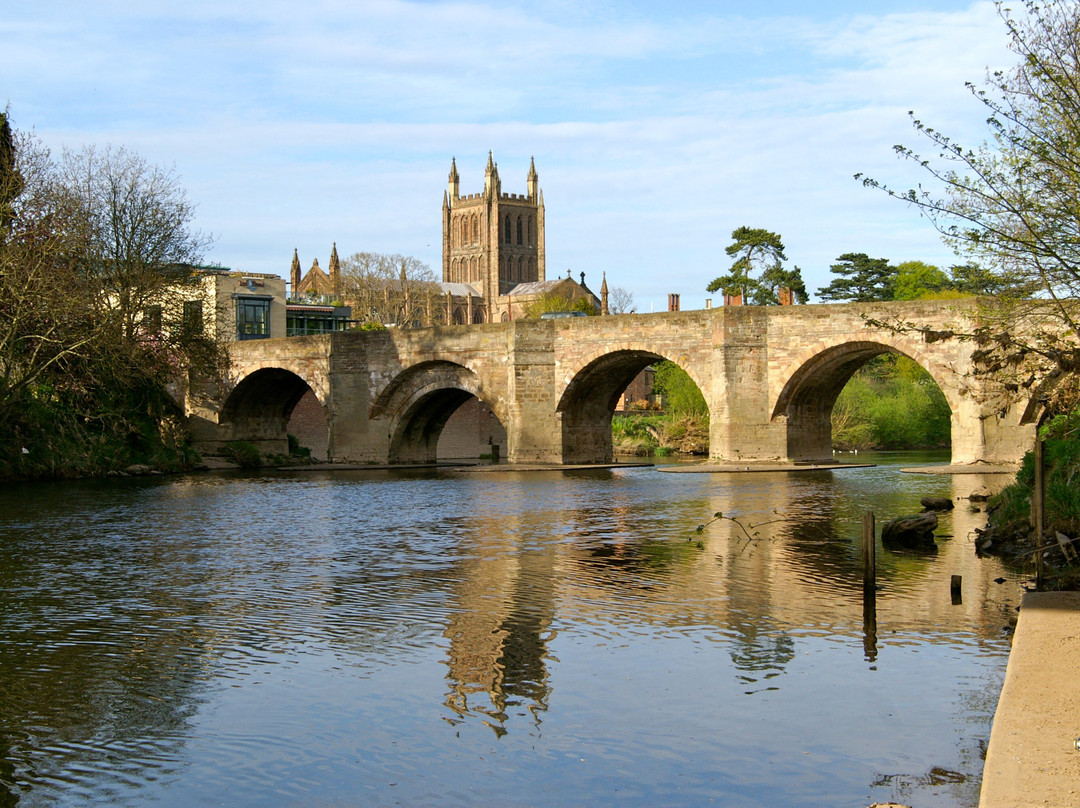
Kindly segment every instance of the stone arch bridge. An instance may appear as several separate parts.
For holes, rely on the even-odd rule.
[[[439,435],[453,411],[475,396],[496,415],[508,434],[504,454],[511,463],[602,463],[612,461],[611,416],[623,390],[644,367],[664,358],[685,369],[703,392],[711,414],[711,458],[715,460],[815,462],[832,459],[830,414],[839,392],[857,369],[879,353],[903,353],[927,370],[942,390],[951,408],[952,462],[1016,462],[1033,440],[1034,428],[1024,416],[1026,402],[992,412],[979,380],[972,377],[971,345],[954,339],[928,343],[918,333],[900,334],[867,325],[867,319],[908,321],[942,329],[972,328],[977,317],[975,300],[767,307],[733,306],[705,310],[333,334],[242,342],[231,346],[233,377],[227,389],[187,398],[195,444],[205,451],[232,440],[251,441],[267,452],[285,452],[288,417],[300,398],[312,390],[326,414],[328,455],[335,460],[378,463],[434,462]]]

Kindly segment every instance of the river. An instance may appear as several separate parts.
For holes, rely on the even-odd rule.
[[[1022,583],[996,561],[976,559],[971,532],[985,521],[963,501],[941,520],[937,555],[896,555],[880,548],[876,609],[864,604],[858,548],[861,514],[871,507],[879,519],[918,511],[920,496],[964,496],[980,484],[1002,485],[1003,477],[910,475],[900,467],[947,457],[874,455],[875,468],[775,474],[664,474],[648,467],[582,471],[494,472],[435,470],[227,473],[10,486],[0,496],[0,806],[76,805],[381,806],[713,805],[734,806],[860,806],[892,800],[918,806],[974,806]],[[950,598],[950,575],[963,575],[962,603]]]

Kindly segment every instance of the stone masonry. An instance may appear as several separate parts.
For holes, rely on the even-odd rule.
[[[970,327],[977,314],[974,300],[762,307],[732,306],[706,310],[364,332],[340,332],[320,336],[239,343],[232,346],[233,384],[188,405],[196,441],[207,451],[227,440],[251,440],[269,451],[282,451],[291,410],[310,389],[325,412],[327,454],[334,460],[383,463],[433,461],[441,431],[454,411],[473,396],[485,404],[506,430],[505,456],[510,462],[591,463],[611,461],[610,418],[625,388],[642,369],[663,358],[679,364],[701,388],[711,411],[711,459],[750,463],[770,461],[812,462],[831,459],[831,410],[837,395],[857,368],[879,353],[907,354],[929,372],[943,392],[952,411],[952,462],[1016,462],[1031,443],[1035,428],[1021,417],[1028,402],[1019,402],[1003,411],[988,404],[981,382],[971,376],[971,345],[954,339],[928,343],[919,334],[899,334],[867,325],[866,318],[915,322],[942,329]]]

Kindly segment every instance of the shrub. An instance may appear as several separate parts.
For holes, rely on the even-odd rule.
[[[226,444],[223,451],[224,455],[243,468],[256,468],[262,466],[262,457],[258,449],[255,445],[248,442],[240,441],[236,441]]]
[[[298,439],[294,434],[287,434],[288,448],[288,454],[292,457],[307,458],[311,458],[311,449],[300,444]]]

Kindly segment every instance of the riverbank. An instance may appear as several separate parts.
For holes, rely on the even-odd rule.
[[[1031,592],[1024,594],[1003,687],[995,715],[983,775],[979,808],[1029,808],[1036,805],[1052,808],[1073,808],[1080,804],[1080,750],[1076,747],[1080,733],[1080,694],[1076,689],[1076,672],[1080,667],[1080,592]]]

